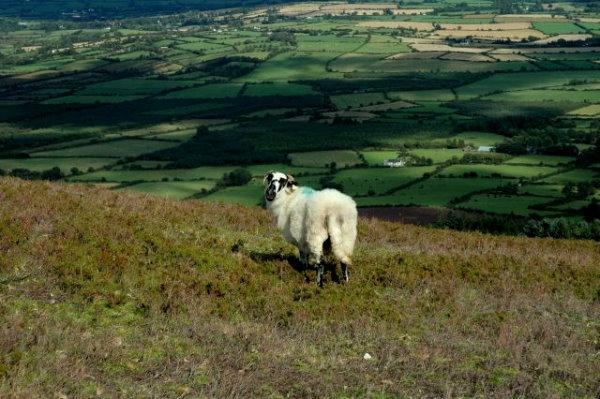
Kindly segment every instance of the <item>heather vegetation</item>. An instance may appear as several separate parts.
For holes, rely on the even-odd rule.
[[[0,397],[330,397],[334,398],[469,397],[593,398],[597,395],[599,359],[596,355],[600,247],[591,241],[555,240],[467,233],[361,219],[355,261],[349,284],[338,283],[338,274],[327,271],[325,289],[314,286],[314,271],[301,269],[295,249],[284,241],[262,209],[193,201],[174,201],[74,184],[27,181],[0,177]]]

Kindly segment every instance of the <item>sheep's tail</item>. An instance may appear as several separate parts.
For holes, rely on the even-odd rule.
[[[327,228],[331,244],[333,254],[343,263],[350,266],[352,263],[351,257],[353,252],[357,233],[357,213],[356,208],[352,208],[343,213],[331,214],[327,215]]]

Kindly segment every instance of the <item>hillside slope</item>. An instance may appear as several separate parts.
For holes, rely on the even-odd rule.
[[[314,285],[314,272],[299,272],[294,250],[283,241],[263,210],[192,202],[177,202],[131,194],[121,194],[84,186],[22,181],[5,177],[0,180],[0,397],[380,397],[597,397],[600,360],[598,356],[600,245],[590,242],[502,237],[438,230],[361,219],[358,247],[348,286],[332,282],[329,273],[323,291]],[[362,358],[366,351],[373,356],[369,361]]]

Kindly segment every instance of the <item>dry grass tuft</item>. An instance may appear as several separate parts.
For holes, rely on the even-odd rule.
[[[598,329],[599,312],[600,246],[592,242],[493,236],[446,231],[368,220],[359,221],[359,243],[349,286],[328,281],[324,290],[315,288],[313,271],[300,271],[294,250],[281,239],[264,210],[195,202],[176,202],[134,194],[114,193],[100,188],[5,179],[0,179],[0,397],[345,397],[595,397],[599,386]],[[364,361],[365,351],[374,357]]]

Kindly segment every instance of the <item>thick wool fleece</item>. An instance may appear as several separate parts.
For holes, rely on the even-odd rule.
[[[346,265],[350,265],[357,233],[357,214],[356,205],[352,198],[333,189],[326,189],[319,191],[306,187],[292,187],[281,190],[273,201],[267,203],[267,209],[274,215],[278,227],[283,233],[286,240],[299,248],[302,257],[307,257],[308,264],[316,264],[320,262],[323,251],[323,244],[329,238],[334,256]]]

